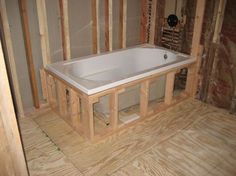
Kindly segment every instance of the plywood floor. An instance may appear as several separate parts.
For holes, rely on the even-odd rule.
[[[20,123],[25,151],[28,163],[29,170],[31,175],[54,175],[58,176],[63,175],[90,175],[97,176],[101,175],[124,176],[150,176],[148,175],[177,176],[183,175],[190,176],[236,176],[236,117],[223,110],[207,105],[195,100],[187,100],[166,111],[156,115],[128,129],[110,137],[96,144],[92,144],[84,140],[53,112],[49,111],[42,115],[29,118],[22,119]]]

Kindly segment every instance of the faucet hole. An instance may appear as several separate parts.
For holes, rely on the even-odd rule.
[[[165,60],[169,57],[168,56],[167,54],[164,54],[164,58]]]

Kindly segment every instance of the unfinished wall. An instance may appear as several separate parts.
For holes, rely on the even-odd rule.
[[[228,109],[230,108],[232,98],[234,94],[234,91],[236,84],[236,32],[235,34],[236,28],[236,10],[235,12],[236,5],[236,1],[232,0],[227,0],[226,8],[223,23],[220,40],[219,44],[215,46],[215,53],[213,57],[205,59],[212,59],[212,70],[207,81],[209,81],[209,87],[205,94],[207,102],[212,104],[216,106]]]
[[[26,58],[26,55],[24,47],[24,42],[22,30],[21,25],[20,13],[19,12],[18,0],[7,0],[6,3],[7,10],[7,14],[9,18],[9,25],[10,27],[14,53],[15,55],[15,61],[17,68],[17,73],[19,81],[19,85],[21,94],[24,98],[23,105],[26,108],[31,107],[33,103],[28,73]]]
[[[91,1],[77,0],[68,0],[69,12],[69,21],[70,33],[71,55],[73,59],[78,57],[92,54],[92,22]],[[12,38],[15,57],[15,61],[17,66],[17,73],[19,76],[19,83],[24,109],[27,109],[33,107],[32,95],[31,90],[26,59],[26,56],[19,9],[18,0],[6,0],[7,12],[9,20]],[[49,37],[49,43],[52,62],[57,62],[63,60],[61,29],[59,4],[59,0],[46,0],[46,7],[48,27]],[[39,27],[36,4],[36,0],[27,0],[27,7],[31,41],[34,64],[40,99],[42,100],[42,93],[39,73],[39,69],[42,68],[42,57],[40,43]],[[141,0],[127,0],[127,46],[132,46],[140,43],[140,34],[141,12]],[[113,0],[113,49],[119,49],[119,12],[120,0]],[[105,16],[104,5],[104,0],[100,0],[99,11],[100,38],[101,52],[105,51],[105,25],[104,14]]]

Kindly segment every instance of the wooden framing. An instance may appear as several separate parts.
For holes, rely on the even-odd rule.
[[[63,117],[65,121],[69,123],[75,130],[91,140],[95,141],[103,137],[121,129],[129,125],[136,123],[138,120],[126,125],[124,124],[119,124],[118,114],[119,94],[124,91],[127,87],[139,84],[141,85],[140,94],[140,116],[141,116],[140,120],[144,119],[179,102],[189,96],[193,96],[195,91],[196,81],[195,83],[200,57],[201,59],[200,48],[200,41],[202,24],[205,4],[205,0],[198,0],[197,3],[196,15],[194,27],[194,33],[193,37],[191,55],[197,58],[197,62],[193,64],[188,64],[156,74],[125,84],[97,93],[92,95],[88,95],[82,92],[53,73],[47,70],[43,73],[44,77],[44,90],[46,90],[45,97],[47,96],[50,106]],[[94,104],[99,101],[99,97],[109,95],[110,115],[110,127],[103,131],[98,133],[95,128],[94,109]],[[149,103],[149,95],[150,83],[153,79],[157,79],[158,77],[166,74],[166,82],[164,102],[150,110]],[[105,46],[108,51],[112,51],[112,0],[105,0]],[[93,37],[93,53],[100,53],[99,37],[98,4],[99,0],[92,0]],[[177,97],[174,97],[173,92],[175,77],[175,73],[181,69],[187,67],[188,69],[187,82],[185,91]],[[126,46],[126,18],[127,0],[122,0],[121,3],[122,8],[120,10],[120,31],[121,37],[120,44],[122,48]],[[140,37],[142,43],[147,43],[147,0],[142,0],[141,30]],[[150,42],[154,42],[154,36],[153,31],[155,28],[156,0],[151,3],[155,6],[152,12],[153,22],[150,29],[151,34],[151,38]],[[62,26],[65,25],[65,16],[65,8],[68,5],[63,5],[63,0],[61,0]],[[67,31],[62,33],[64,39],[66,39]],[[68,47],[63,43],[63,48],[68,52]]]
[[[63,119],[71,125],[78,132],[82,135],[93,141],[97,141],[106,136],[126,127],[136,123],[138,120],[126,125],[118,123],[118,98],[119,94],[123,92],[127,87],[133,86],[141,84],[140,95],[140,120],[144,119],[181,101],[187,97],[188,93],[187,89],[178,97],[173,97],[173,88],[175,79],[175,73],[184,68],[191,68],[192,64],[185,64],[185,65],[166,71],[138,80],[115,87],[92,95],[88,95],[82,92],[56,75],[46,69],[46,77],[55,80],[46,86],[52,87],[51,83],[54,82],[55,90],[57,90],[58,99],[49,103]],[[110,95],[109,103],[110,111],[110,121],[109,128],[105,129],[100,132],[96,132],[95,128],[94,117],[94,103],[98,102],[100,97],[104,96],[106,95]],[[150,82],[155,79],[164,75],[167,77],[165,95],[165,100],[163,104],[158,104],[155,108],[150,110],[149,105],[149,90]],[[68,105],[70,101],[66,98],[64,90],[68,90],[69,92],[74,91],[73,95],[77,95],[74,97],[69,97],[69,99],[73,98],[73,103],[76,103],[77,105],[74,104],[73,107],[69,107]],[[81,104],[82,113],[72,113],[74,112],[78,112],[77,108],[81,106],[78,104]],[[57,102],[59,105],[59,109],[55,108],[54,102]],[[76,119],[76,122],[72,123],[71,119]],[[53,100],[54,99],[51,91],[51,96]],[[188,75],[192,77],[195,75]],[[49,87],[48,90],[52,90]]]
[[[197,0],[196,12],[195,17],[194,28],[192,41],[191,56],[196,58],[197,61],[195,65],[190,68],[188,72],[189,75],[195,75],[193,76],[188,76],[187,84],[187,88],[190,94],[194,97],[196,93],[195,91],[197,86],[197,84],[195,81],[197,78],[199,67],[197,68],[198,59],[201,57],[199,53],[201,49],[200,48],[200,43],[202,28],[204,14],[205,6],[205,0]],[[190,79],[192,80],[189,80]]]
[[[113,19],[112,12],[112,0],[105,0],[105,46],[107,51],[112,51],[113,40],[111,39],[113,38],[112,33],[112,26],[113,21],[112,17]]]
[[[69,27],[68,10],[68,0],[59,0],[60,13],[61,19],[60,17],[61,25],[61,29],[62,41],[63,55],[63,59],[66,60],[70,59],[71,58],[70,43]]]
[[[6,45],[6,51],[9,62],[11,75],[13,85],[14,97],[15,95],[17,110],[18,116],[22,117],[24,116],[24,112],[23,108],[22,99],[20,92],[18,74],[17,76],[16,68],[15,59],[12,42],[10,30],[7,14],[5,0],[1,0],[0,3],[0,8],[1,20],[3,27],[3,32]]]
[[[194,28],[192,42],[191,55],[195,57],[198,55],[199,48],[201,36],[203,20],[205,7],[205,1],[207,0],[197,0],[196,12],[195,17]]]
[[[149,38],[150,36],[149,40],[149,44],[150,44],[154,45],[155,41],[155,31],[156,25],[155,27],[156,23],[156,16],[157,4],[157,0],[152,0],[152,5],[151,18],[150,31],[149,36],[150,34]]]
[[[1,163],[1,175],[13,175],[24,176],[28,175],[28,173],[24,155],[21,141],[18,128],[14,109],[13,104],[8,78],[3,54],[1,42],[0,43],[0,98],[0,127],[1,125],[0,134],[1,138],[0,143],[0,154],[2,154],[3,150],[3,146],[7,146],[7,150],[4,152],[7,152],[6,158],[2,159],[5,163]],[[1,0],[1,11],[2,9],[2,5],[5,3]],[[5,165],[6,170],[2,169]],[[1,13],[3,12],[2,10]]]
[[[26,58],[28,67],[28,71],[30,80],[31,89],[32,93],[33,101],[35,107],[38,108],[40,107],[39,100],[39,98],[37,84],[35,73],[33,57],[31,45],[30,36],[30,32],[28,19],[27,8],[27,1],[25,0],[19,0],[20,11],[22,23],[22,27],[24,36],[25,47],[26,53]]]
[[[92,20],[93,24],[92,29],[93,45],[93,52],[94,54],[99,53],[100,53],[100,36],[99,19],[99,0],[92,0],[91,5],[92,3]]]
[[[213,43],[218,43],[220,38],[220,36],[219,36],[221,31],[223,22],[225,9],[227,1],[228,0],[218,0],[220,1],[218,6],[217,15],[215,28],[213,36]]]
[[[147,41],[147,33],[146,35],[147,31],[147,0],[141,0],[141,25],[140,36],[140,40],[142,44],[146,43]]]
[[[46,101],[48,99],[47,90],[47,86],[46,75],[44,69],[40,69],[40,73],[41,83],[42,89],[43,97]]]
[[[37,9],[39,25],[40,40],[42,53],[43,65],[45,68],[46,66],[46,65],[51,63],[51,56],[50,52],[49,41],[47,24],[47,16],[45,0],[36,0]]]
[[[126,48],[126,38],[127,22],[127,0],[120,0],[120,13],[119,11],[120,19],[119,17],[120,25],[120,31],[119,29],[120,35],[120,48]]]
[[[150,82],[151,81],[147,80],[141,84],[140,97],[140,114],[141,118],[145,118],[147,116],[148,110],[148,106],[149,90]]]
[[[172,101],[173,97],[174,84],[175,76],[175,71],[168,73],[166,77],[166,83],[165,94],[165,98],[164,102],[168,105],[170,105]]]

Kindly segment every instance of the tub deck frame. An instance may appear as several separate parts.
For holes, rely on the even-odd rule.
[[[97,141],[117,131],[132,125],[139,121],[151,116],[172,106],[191,96],[193,88],[192,85],[195,77],[194,70],[196,63],[187,64],[162,72],[137,80],[97,93],[90,95],[84,93],[70,84],[65,81],[53,73],[45,69],[41,70],[41,76],[43,92],[44,97],[48,102],[51,108],[58,114],[71,126],[80,134],[85,137],[92,141]],[[140,117],[139,119],[127,124],[118,125],[118,95],[123,92],[124,92],[127,87],[133,86],[138,84],[142,85],[141,86],[140,91]],[[110,114],[110,123],[109,128],[107,128],[101,132],[95,134],[94,119],[94,113],[93,107],[94,103],[98,102],[100,97],[104,96],[109,94]],[[163,75],[166,75],[166,79],[165,92],[164,102],[157,104],[157,107],[150,109],[148,105],[149,86],[152,81]],[[188,72],[186,86],[185,90],[181,94],[176,97],[173,96],[173,90],[174,86],[175,74],[179,72],[183,68],[188,68]]]

